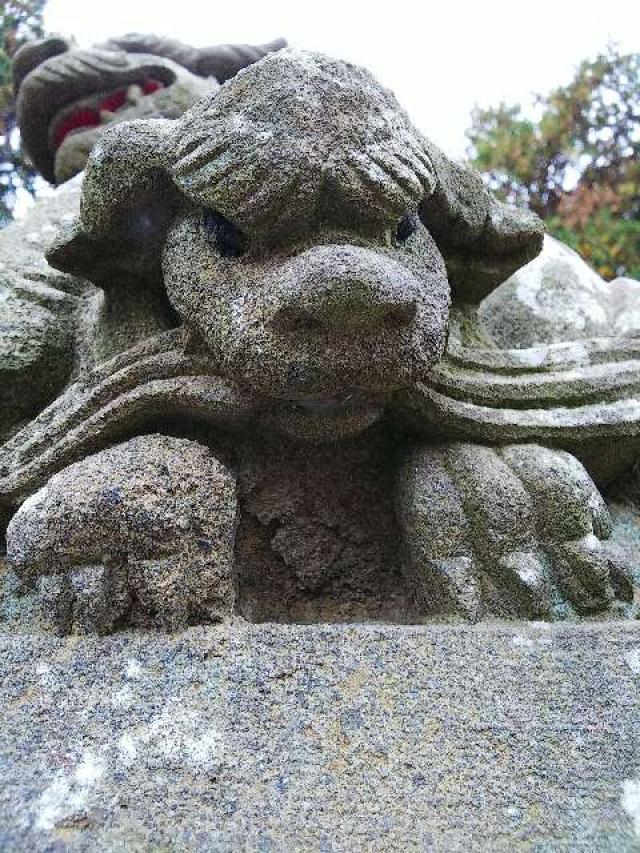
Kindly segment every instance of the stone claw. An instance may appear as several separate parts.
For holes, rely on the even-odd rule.
[[[594,534],[582,539],[553,546],[552,553],[555,575],[560,590],[565,599],[581,614],[593,613],[607,609],[613,601],[614,594],[610,579],[609,560],[600,542]]]
[[[63,636],[71,633],[73,625],[73,594],[71,584],[67,574],[56,574],[52,575],[45,575],[39,578],[37,584],[39,595],[43,628],[48,629],[57,634]]]
[[[629,603],[633,601],[634,595],[634,584],[633,575],[631,569],[631,560],[625,549],[611,542],[603,542],[603,549],[607,556],[609,569],[610,581],[616,598],[622,601]]]
[[[585,616],[611,609],[616,599],[622,602],[633,601],[633,582],[625,552],[606,541],[612,529],[607,506],[582,465],[568,453],[534,445],[517,445],[494,449],[460,442],[424,448],[415,452],[404,467],[398,492],[398,513],[404,532],[409,580],[417,590],[416,599],[423,610],[460,613],[472,620],[480,610],[502,616],[549,620],[570,608]]]
[[[189,622],[190,602],[191,598],[179,559],[170,557],[163,560],[140,560],[131,565],[130,574],[136,590],[136,594],[145,612],[152,614],[158,628],[169,631],[174,631],[187,626]]]
[[[39,586],[44,623],[57,633],[106,634],[125,624],[173,629],[197,622],[216,622],[233,612],[235,589],[232,575],[236,504],[234,478],[206,447],[191,441],[157,435],[140,437],[91,456],[61,471],[19,509],[7,528],[7,563],[20,579]]]
[[[513,551],[505,554],[497,559],[497,573],[501,581],[501,585],[509,598],[516,602],[516,613],[535,619],[547,619],[551,617],[553,608],[553,592],[549,580],[547,567],[544,560],[539,553],[531,551]]]
[[[416,589],[416,601],[420,609],[425,612],[454,612],[474,623],[481,618],[482,610],[474,565],[471,558],[463,556],[454,558],[427,561],[424,566],[424,570]]]
[[[40,577],[38,584],[43,624],[58,634],[107,634],[113,631],[119,620],[125,616],[130,606],[131,598],[127,586],[114,570],[103,565],[82,566],[70,572]]]

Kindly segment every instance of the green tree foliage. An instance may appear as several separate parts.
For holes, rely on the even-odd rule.
[[[535,99],[533,116],[525,114],[522,107],[501,104],[496,108],[476,109],[472,116],[472,126],[467,133],[470,143],[469,154],[472,164],[486,175],[489,186],[501,197],[511,202],[528,206],[542,216],[550,232],[577,250],[606,278],[624,275],[640,278],[640,54],[623,54],[613,45],[603,53],[579,65],[571,82]]]
[[[14,109],[14,97],[11,73],[11,61],[15,52],[22,43],[29,39],[42,36],[43,32],[42,16],[46,0],[3,0],[0,10],[0,227],[10,220],[17,189],[23,187],[32,192],[35,173],[22,159]]]

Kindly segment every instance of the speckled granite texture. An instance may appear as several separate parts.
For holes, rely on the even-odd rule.
[[[633,624],[497,624],[419,627],[254,625],[238,622],[179,634],[120,634],[101,639],[6,636],[1,643],[0,848],[4,851],[145,851],[149,850],[254,851],[627,851],[640,850],[640,628]]]

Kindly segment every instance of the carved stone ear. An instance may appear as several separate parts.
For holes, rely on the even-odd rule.
[[[421,219],[436,241],[445,261],[454,299],[459,301],[478,302],[505,280],[516,270],[537,256],[542,247],[544,228],[542,222],[533,212],[504,204],[496,200],[485,187],[479,174],[467,167],[451,161],[435,148],[430,146],[429,153],[438,177],[437,185],[433,193],[423,200],[420,209]]]
[[[139,120],[120,124],[106,130],[92,151],[85,174],[82,190],[80,215],[73,224],[61,231],[47,253],[47,261],[57,269],[82,276],[107,289],[114,288],[123,277],[153,280],[159,277],[161,252],[167,228],[173,217],[177,201],[177,191],[165,170],[165,145],[171,121],[166,120]]]

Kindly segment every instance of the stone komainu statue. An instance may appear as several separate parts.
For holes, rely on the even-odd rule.
[[[17,116],[23,144],[35,166],[47,180],[58,184],[64,182],[83,169],[91,149],[105,128],[115,123],[145,117],[176,118],[201,97],[212,91],[244,67],[286,44],[282,39],[263,45],[220,45],[199,49],[188,46],[174,40],[149,35],[129,34],[86,50],[79,50],[63,37],[51,37],[26,43],[15,55],[13,67],[14,86],[17,99]]]
[[[450,161],[414,128],[393,97],[363,69],[319,55],[284,49],[250,66],[175,120],[137,120],[104,130],[88,161],[78,218],[66,225],[48,252],[48,263],[68,276],[89,278],[104,300],[93,339],[118,339],[107,359],[78,336],[75,376],[55,401],[8,439],[0,455],[0,504],[5,510],[8,567],[41,602],[47,618],[58,631],[109,631],[123,625],[183,625],[221,619],[237,611],[251,619],[381,618],[410,621],[451,614],[474,620],[490,615],[546,619],[601,613],[633,615],[633,584],[626,555],[610,543],[611,518],[598,488],[630,468],[638,451],[640,361],[634,341],[602,339],[507,350],[494,344],[477,319],[479,302],[540,250],[544,230],[535,215],[497,203],[474,173]],[[148,334],[116,336],[134,323]]]

